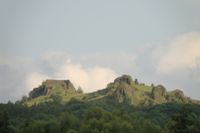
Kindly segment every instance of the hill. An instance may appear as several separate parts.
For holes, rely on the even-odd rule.
[[[34,89],[29,93],[29,97],[23,97],[22,100],[13,103],[9,102],[6,104],[0,104],[0,133],[148,133],[200,133],[200,105],[198,101],[185,96],[183,92],[179,90],[169,91],[162,85],[147,85],[143,83],[139,83],[137,79],[133,80],[129,75],[123,75],[120,77],[116,78],[113,82],[108,84],[104,89],[89,93],[83,93],[81,88],[76,89],[70,80],[45,80],[41,85]]]
[[[81,90],[76,90],[74,86],[70,81],[71,80],[47,80],[43,82],[39,87],[35,88],[29,93],[29,97],[26,101],[26,102],[28,105],[39,104],[45,102],[53,102],[51,101],[65,102],[69,101],[72,98],[80,98],[84,95],[83,94]]]
[[[111,103],[109,102],[118,103],[126,103],[131,105],[140,106],[150,106],[159,104],[170,103],[198,103],[198,101],[197,100],[193,100],[190,98],[186,96],[184,96],[184,93],[180,90],[169,91],[169,93],[167,90],[164,86],[160,85],[154,86],[153,84],[151,85],[147,85],[143,83],[139,83],[137,79],[133,80],[131,76],[127,75],[122,75],[122,76],[115,79],[114,82],[108,84],[106,88],[90,93],[83,93],[81,89],[79,87],[79,90],[74,87],[70,80],[47,80],[42,83],[39,87],[35,88],[29,93],[29,97],[28,98],[24,103],[30,106],[41,103],[48,102],[57,101],[63,103],[69,102],[71,98],[87,102],[98,102],[103,101],[106,103]]]

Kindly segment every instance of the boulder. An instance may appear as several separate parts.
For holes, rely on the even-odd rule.
[[[152,98],[155,99],[159,99],[166,96],[166,88],[164,86],[160,85],[153,87],[152,92]]]
[[[127,75],[122,75],[122,76],[115,79],[114,82],[115,83],[120,83],[118,84],[125,83],[131,85],[133,82],[133,80],[131,76]]]
[[[189,98],[187,98],[185,97],[183,91],[177,89],[175,90],[170,92],[167,98],[168,101],[171,102],[183,101],[187,99]],[[186,100],[188,101],[190,100]]]

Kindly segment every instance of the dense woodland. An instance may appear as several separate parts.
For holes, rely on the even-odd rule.
[[[183,94],[178,91],[168,93],[162,86],[153,87],[155,85],[147,86],[143,84],[139,85],[139,83],[134,81],[128,76],[123,76],[118,78],[105,89],[94,93],[84,94],[81,89],[75,90],[73,86],[69,81],[65,82],[61,81],[54,81],[47,84],[46,82],[37,88],[30,92],[29,97],[23,97],[21,100],[14,103],[10,102],[6,104],[0,104],[0,133],[200,133],[200,105],[187,97],[183,96]]]
[[[148,133],[200,133],[200,105],[192,105],[170,104],[162,105],[151,107],[138,108],[127,105],[112,106],[109,108],[105,105],[95,105],[83,103],[79,101],[73,100],[68,103],[69,104],[63,105],[55,102],[51,103],[45,103],[37,106],[27,107],[18,102],[14,104],[10,102],[6,104],[0,104],[0,132],[3,133]]]

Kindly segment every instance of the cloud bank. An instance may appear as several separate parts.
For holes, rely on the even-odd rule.
[[[0,73],[1,71],[0,80],[1,85],[0,92],[0,96],[1,94],[0,101],[5,102],[9,100],[13,101],[21,98],[21,96],[29,94],[27,93],[34,88],[39,86],[44,80],[49,79],[68,79],[72,81],[76,88],[81,87],[85,92],[89,92],[105,88],[108,83],[113,81],[119,74],[114,70],[104,65],[99,62],[101,64],[92,64],[88,66],[84,65],[84,63],[92,61],[81,60],[77,60],[78,57],[68,55],[62,52],[49,52],[44,54],[42,58],[36,61],[30,58],[30,59],[23,60],[20,58],[1,57],[0,60]],[[114,58],[110,59],[113,60]]]
[[[76,87],[81,86],[85,92],[91,92],[100,89],[105,88],[108,83],[112,81],[117,77],[117,73],[111,69],[102,67],[100,67],[84,68],[79,64],[70,64],[72,63],[62,66],[56,73],[56,77],[63,79],[69,79],[74,83]]]
[[[170,43],[170,44],[163,49],[159,49],[161,54],[159,59],[158,66],[158,71],[162,72],[163,73],[168,73],[187,68],[191,68],[196,66],[200,59],[200,33],[196,32],[192,32],[194,33],[188,33],[177,37],[173,40]]]
[[[50,73],[44,73],[33,72],[29,73],[27,77],[26,78],[26,87],[30,89],[38,86],[43,81],[50,78],[57,79],[70,79],[77,89],[80,86],[85,92],[89,92],[94,91],[98,89],[102,89],[106,87],[107,83],[111,82],[112,81],[116,78],[118,74],[113,70],[112,69],[98,66],[88,67],[84,67],[80,64],[78,64],[71,62],[71,59],[67,58],[63,59],[65,60],[56,60],[56,62],[53,61],[55,60],[42,60],[46,62],[47,63],[48,62],[50,64],[45,64],[49,67],[54,71]],[[61,55],[54,54],[56,55],[50,55],[54,58],[53,59],[57,58],[56,59]],[[59,66],[56,65],[59,64]]]
[[[1,86],[0,91],[0,101],[3,102],[10,100],[14,101],[21,98],[22,95],[27,95],[30,90],[41,84],[41,82],[47,79],[70,79],[76,87],[81,86],[85,92],[89,92],[104,88],[108,83],[113,81],[118,76],[124,74],[130,74],[134,78],[139,78],[140,81],[149,83],[162,84],[170,90],[175,89],[181,89],[189,96],[200,99],[200,58],[200,33],[196,32],[180,35],[160,44],[150,44],[145,47],[142,47],[141,50],[133,54],[127,53],[99,53],[80,55],[82,56],[67,54],[63,52],[47,52],[39,59],[24,58],[18,57],[8,57],[0,56],[0,82]]]

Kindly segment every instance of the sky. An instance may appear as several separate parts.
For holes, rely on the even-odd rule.
[[[169,90],[179,89],[183,90],[186,95],[196,99],[200,99],[200,4],[200,0],[156,0],[152,1],[146,0],[97,0],[36,0],[32,1],[22,0],[1,0],[0,3],[0,96],[0,102],[14,101],[19,100],[23,95],[28,95],[29,91],[38,86],[46,79],[70,79],[76,87],[81,86],[85,92],[90,92],[107,87],[107,83],[111,82],[117,77],[123,74],[128,74],[142,82],[149,84],[162,84]]]

